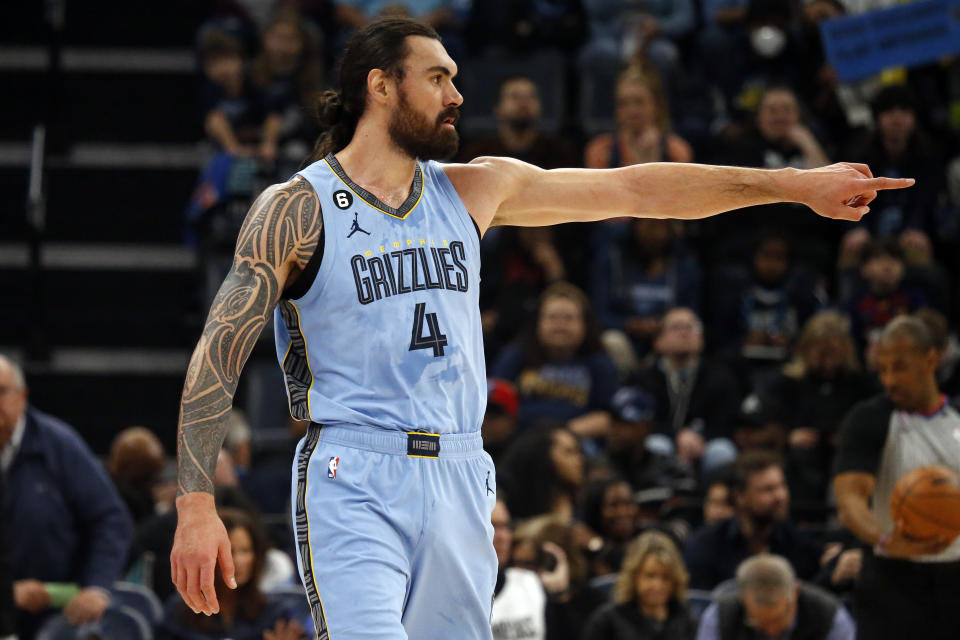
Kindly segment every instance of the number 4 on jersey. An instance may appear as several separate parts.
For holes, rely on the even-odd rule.
[[[432,348],[434,357],[444,356],[444,348],[448,343],[446,335],[441,334],[436,313],[425,313],[425,303],[418,303],[416,306],[409,351]],[[423,337],[424,322],[425,318],[429,334]]]

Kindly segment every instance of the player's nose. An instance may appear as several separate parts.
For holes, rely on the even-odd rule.
[[[445,97],[445,103],[447,106],[460,107],[463,103],[463,97],[454,84],[450,81]]]

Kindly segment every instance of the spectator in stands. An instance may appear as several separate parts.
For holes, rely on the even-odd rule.
[[[713,312],[708,335],[716,341],[716,348],[736,362],[741,362],[752,380],[786,361],[790,353],[790,348],[803,324],[822,304],[816,293],[813,278],[806,270],[799,267],[791,260],[790,244],[784,234],[765,232],[758,236],[749,269],[734,267],[724,272],[718,286],[711,287]]]
[[[686,589],[689,578],[680,553],[673,541],[665,533],[650,531],[639,536],[630,546],[615,587],[613,602],[596,611],[589,621],[582,636],[582,640],[693,640],[696,626],[686,606]]]
[[[729,518],[734,517],[735,509],[733,502],[732,478],[721,474],[708,484],[704,494],[702,520],[703,526],[708,526]]]
[[[107,468],[111,478],[128,509],[135,525],[156,512],[154,488],[165,465],[166,457],[162,444],[155,434],[145,427],[129,427],[116,435],[112,443]]]
[[[515,382],[520,395],[519,422],[525,427],[542,418],[566,421],[569,430],[580,437],[595,438],[605,436],[610,424],[609,403],[617,385],[617,375],[613,363],[600,346],[597,329],[592,317],[589,302],[581,289],[567,283],[559,282],[548,287],[541,297],[534,334],[529,334],[520,342],[504,349],[492,368],[491,375]]]
[[[680,76],[683,70],[679,46],[681,40],[694,30],[696,17],[693,0],[669,0],[639,4],[628,0],[585,0],[583,4],[586,11],[590,36],[579,55],[578,63],[581,69],[589,72],[596,69],[610,69],[634,61],[648,61],[665,81],[672,82]]]
[[[611,474],[592,480],[585,488],[581,510],[583,523],[598,536],[591,543],[590,576],[594,577],[619,572],[628,544],[637,532],[639,510],[634,498],[632,485],[620,476]]]
[[[313,110],[315,95],[323,85],[324,75],[322,52],[322,33],[310,22],[290,6],[280,7],[265,26],[262,36],[262,48],[252,64],[251,75],[253,82],[263,93],[270,108],[282,116],[278,138],[282,156],[294,161],[291,172],[296,170],[296,166],[309,151],[307,144],[315,138],[317,133],[313,118],[305,117]]]
[[[520,435],[504,456],[502,467],[503,484],[507,486],[510,512],[517,518],[528,518],[544,514],[555,514],[564,522],[573,522],[576,493],[583,482],[584,474],[582,453],[577,438],[560,423],[546,423],[533,428]]]
[[[801,104],[794,90],[788,86],[780,84],[771,84],[763,90],[758,100],[753,126],[741,137],[730,144],[726,161],[737,166],[775,168],[790,167],[808,169],[826,165],[830,162],[820,143],[807,125],[803,124]]]
[[[872,241],[864,250],[859,271],[865,285],[844,302],[844,306],[852,321],[851,332],[859,347],[866,355],[867,365],[871,363],[870,346],[884,326],[896,316],[915,311],[927,305],[927,296],[924,292],[905,281],[906,268],[904,250],[894,239],[880,239]]]
[[[498,573],[495,587],[491,620],[494,640],[513,640],[517,638],[528,640],[544,640],[557,637],[557,630],[550,628],[557,624],[556,605],[550,598],[566,592],[569,587],[569,573],[562,549],[551,543],[546,546],[548,556],[554,559],[554,566],[549,569],[541,566],[531,569],[512,566],[513,528],[505,500],[499,494],[491,517],[494,530],[494,546],[498,560]],[[547,584],[552,591],[547,592]]]
[[[203,94],[205,132],[222,150],[233,156],[257,157],[267,162],[273,162],[276,157],[282,115],[268,103],[264,94],[251,83],[246,76],[243,50],[239,41],[225,32],[211,29],[204,36],[201,45],[201,58],[205,79]]]
[[[487,383],[488,390],[487,405],[481,431],[485,451],[489,454],[497,465],[516,437],[516,425],[519,402],[516,387],[508,381],[497,378],[488,378]]]
[[[649,352],[652,342],[660,332],[664,315],[673,307],[682,306],[699,311],[700,299],[701,273],[697,261],[685,248],[681,239],[681,228],[673,221],[649,218],[632,219],[628,224],[629,233],[619,241],[597,252],[592,275],[592,299],[602,327],[609,332],[619,332],[603,336],[606,344],[616,343],[618,352],[633,350],[635,358],[641,358]],[[629,362],[620,365],[628,369],[637,367]]]
[[[657,361],[639,373],[636,379],[637,384],[651,393],[655,399],[659,432],[648,437],[647,446],[664,455],[675,455],[690,469],[699,469],[704,478],[736,458],[736,448],[732,441],[734,419],[741,395],[733,375],[726,367],[704,355],[703,326],[697,315],[690,308],[678,307],[667,312],[654,345]]]
[[[931,255],[931,237],[935,229],[933,214],[937,206],[938,197],[945,189],[944,155],[942,150],[921,124],[917,97],[907,85],[891,85],[880,90],[871,102],[874,119],[874,128],[867,138],[855,142],[848,151],[847,156],[852,161],[868,163],[875,175],[906,176],[917,178],[917,188],[894,195],[883,193],[871,204],[871,212],[855,229],[864,229],[868,233],[849,234],[844,250],[855,251],[871,237],[882,236],[899,236],[906,249],[929,259]]]
[[[73,583],[80,588],[64,607],[64,614],[73,625],[98,620],[110,603],[108,590],[119,577],[131,538],[130,518],[106,471],[78,434],[65,423],[28,405],[28,391],[21,367],[0,354],[0,463],[6,486],[1,518],[8,535],[8,551],[12,562],[15,601],[20,613],[16,632],[23,638],[32,638],[52,606],[48,583]]]
[[[219,574],[215,579],[215,589],[220,608],[219,613],[209,616],[192,612],[179,595],[174,593],[167,601],[164,616],[156,636],[157,640],[210,640],[228,637],[234,640],[301,640],[307,637],[299,623],[292,619],[282,602],[261,591],[260,579],[263,572],[268,548],[265,535],[258,524],[248,513],[241,510],[221,508],[218,513],[229,535],[237,586],[236,590],[227,588]]]
[[[499,99],[493,110],[497,121],[497,131],[495,135],[478,140],[463,147],[458,155],[458,161],[467,162],[479,156],[504,156],[516,158],[546,169],[568,167],[574,164],[572,151],[565,141],[550,135],[540,129],[542,106],[537,86],[531,77],[523,74],[510,75],[502,81],[499,88]]]
[[[748,167],[779,169],[790,167],[808,169],[823,166],[831,162],[812,129],[813,125],[804,121],[804,109],[795,91],[788,85],[772,82],[763,88],[748,94],[759,93],[750,121],[743,128],[739,125],[728,127],[724,142],[716,155],[716,163]],[[792,203],[780,203],[751,208],[734,217],[705,220],[701,225],[701,237],[711,239],[700,248],[709,261],[728,260],[733,256],[746,260],[750,254],[754,229],[763,229],[778,232],[791,240],[791,249],[797,262],[807,264],[819,271],[829,269],[834,261],[832,241],[837,228],[809,219],[803,207]],[[766,2],[767,6],[787,4]]]
[[[821,35],[821,23],[844,16],[848,12],[841,0],[807,0],[802,7],[798,33],[799,46],[802,54],[793,60],[798,67],[796,76],[798,93],[810,108],[812,116],[824,127],[827,140],[834,147],[828,150],[836,151],[835,147],[849,139],[851,128],[846,108],[840,99],[838,89],[840,85],[836,72],[827,61]]]
[[[835,310],[817,312],[806,324],[794,349],[794,360],[770,381],[769,385],[760,395],[760,404],[766,420],[775,424],[785,432],[788,445],[787,474],[794,501],[825,502],[836,446],[839,426],[851,406],[875,393],[876,385],[872,378],[862,372],[851,335],[849,319]]]
[[[760,451],[742,453],[734,465],[734,479],[733,494],[735,513],[733,517],[699,529],[687,541],[685,553],[686,565],[691,575],[690,586],[697,589],[711,589],[734,576],[737,565],[746,558],[767,551],[781,555],[788,559],[799,576],[807,580],[817,572],[820,555],[820,547],[789,520],[790,496],[781,462],[775,454]]]
[[[691,487],[695,482],[690,474],[682,468],[674,456],[666,455],[646,446],[646,441],[654,429],[654,420],[657,410],[656,399],[649,393],[640,387],[623,387],[615,393],[611,402],[612,416],[611,426],[605,449],[609,461],[616,473],[627,480],[635,491],[663,487],[678,489]]]
[[[9,551],[5,523],[0,520],[0,640],[16,640],[15,631],[16,631],[15,620],[17,606],[14,600],[12,566]],[[4,487],[5,469],[0,469],[0,505],[4,504]],[[0,396],[4,393],[0,388]],[[0,442],[4,437],[0,435]]]
[[[481,304],[485,349],[491,355],[499,352],[503,345],[515,339],[528,324],[531,316],[535,314],[541,296],[548,286],[565,279],[567,269],[562,256],[563,252],[555,240],[555,227],[506,227],[498,232],[494,254],[488,255],[482,265]]]
[[[850,615],[835,597],[819,588],[798,581],[788,560],[775,555],[761,554],[745,560],[737,569],[738,589],[730,589],[719,595],[715,603],[709,606],[702,617],[696,640],[731,640],[735,638],[803,638],[807,640],[854,640],[857,628]]]
[[[748,10],[751,0],[703,0],[702,5],[704,24],[698,34],[699,56],[705,74],[712,84],[719,89],[728,108],[733,104],[734,98],[746,75],[750,46],[747,27]]]
[[[550,640],[579,640],[586,621],[595,609],[605,602],[605,597],[588,586],[588,565],[584,552],[590,533],[579,523],[569,523],[555,515],[545,515],[522,522],[516,529],[514,535],[513,562],[514,566],[537,571],[540,575],[546,591],[551,595],[548,607],[548,631]]]
[[[674,162],[689,162],[693,160],[693,151],[689,144],[671,131],[669,109],[658,78],[635,67],[630,67],[618,77],[615,90],[615,115],[617,130],[612,133],[600,134],[589,141],[585,150],[585,166],[592,168],[611,168],[651,162],[669,161]]]

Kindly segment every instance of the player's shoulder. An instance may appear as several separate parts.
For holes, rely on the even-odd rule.
[[[531,171],[542,171],[535,166],[517,159],[503,156],[479,156],[465,163],[452,163],[442,165],[444,171],[451,180],[456,184],[458,180],[478,181],[491,180],[505,180],[516,174]]]
[[[309,181],[298,173],[286,181],[273,184],[263,190],[257,200],[262,200],[266,198],[272,198],[277,196],[286,197],[294,196],[298,194],[304,195],[309,194],[316,195],[313,186]]]
[[[895,404],[884,394],[880,393],[855,403],[852,407],[850,413],[868,414],[873,416],[880,415],[884,415],[889,416],[896,408]]]
[[[443,165],[443,170],[465,206],[474,218],[482,232],[491,224],[503,201],[520,189],[543,170],[535,166],[513,158],[494,156],[482,156],[465,163]]]
[[[311,219],[319,213],[321,208],[319,199],[310,181],[296,174],[289,180],[268,186],[257,196],[250,208],[248,219],[260,220],[269,224],[271,220],[278,224],[285,219],[306,217]]]
[[[884,394],[879,394],[861,401],[853,405],[848,413],[845,420],[848,429],[865,430],[881,429],[885,431],[888,427],[890,418],[896,407],[892,401]]]

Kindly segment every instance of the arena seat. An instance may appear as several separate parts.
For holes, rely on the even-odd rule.
[[[36,636],[36,640],[152,640],[153,636],[152,628],[143,615],[131,608],[121,605],[110,605],[99,622],[75,626],[70,624],[62,613],[56,615],[43,626]]]

